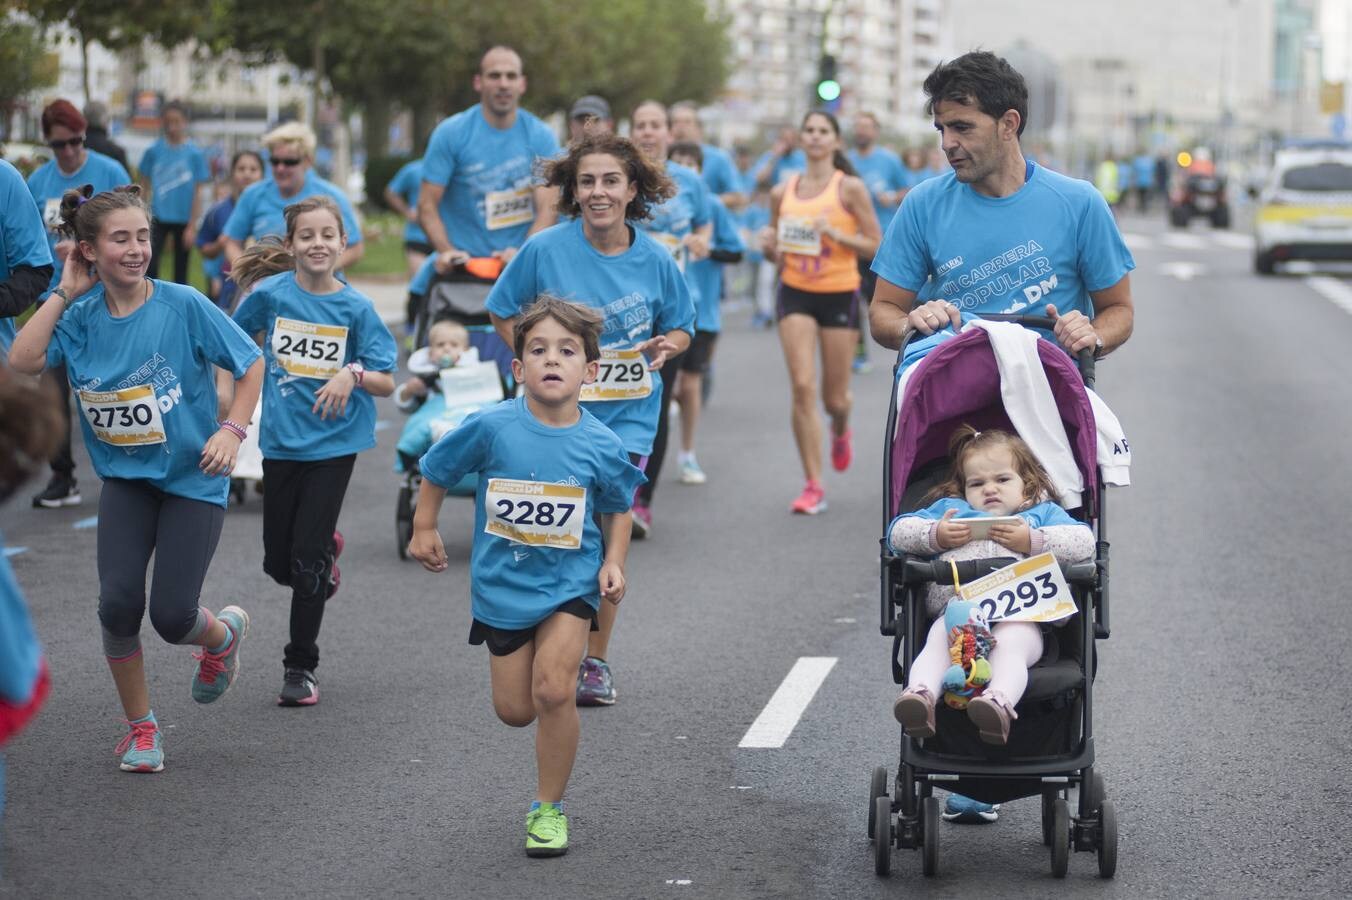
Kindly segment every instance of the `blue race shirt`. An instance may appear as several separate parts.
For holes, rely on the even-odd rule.
[[[689,273],[698,288],[695,326],[697,331],[716,332],[721,331],[721,308],[723,263],[715,262],[711,258],[690,263]],[[711,195],[710,202],[714,225],[711,249],[726,252],[741,253],[745,251],[735,220],[719,198]]]
[[[698,302],[697,291],[682,243],[686,236],[711,221],[710,192],[698,172],[667,159],[665,170],[677,187],[677,193],[659,205],[650,209],[649,218],[636,224],[651,235],[671,253],[685,273],[687,284],[694,302]]]
[[[86,160],[79,170],[70,175],[64,174],[53,159],[30,174],[26,183],[47,231],[49,251],[53,257],[54,271],[48,289],[54,288],[59,284],[64,262],[56,256],[55,248],[59,238],[58,229],[61,223],[60,200],[65,191],[91,183],[96,193],[131,184],[131,179],[125,168],[114,159],[92,150],[86,150]]]
[[[640,229],[634,229],[631,247],[617,256],[604,256],[587,241],[581,219],[560,223],[532,236],[510,261],[487,298],[486,308],[501,319],[517,316],[543,292],[599,310],[604,316],[601,349],[629,349],[657,334],[679,329],[693,336],[695,312],[686,281],[668,251]],[[621,438],[627,451],[641,456],[651,454],[661,404],[660,373],[652,372],[653,390],[647,398],[583,404]]]
[[[791,175],[805,171],[806,167],[806,156],[800,148],[794,148],[789,154],[777,158],[773,170],[771,188],[786,181]],[[748,171],[747,176],[750,183],[754,189],[757,173],[772,159],[776,159],[771,149],[761,155]]]
[[[1155,159],[1147,154],[1142,154],[1135,157],[1131,164],[1136,188],[1155,188]]]
[[[152,214],[157,221],[172,224],[186,224],[190,218],[192,203],[198,184],[209,180],[210,176],[203,152],[189,140],[175,146],[163,138],[159,138],[144,152],[139,165],[140,173],[150,181],[152,193]]]
[[[991,514],[970,505],[964,498],[947,497],[937,500],[928,507],[903,515],[935,520],[941,519],[950,508],[956,511],[954,518],[960,519],[992,517]],[[1062,507],[1052,501],[1046,501],[1013,514],[1026,520],[1031,527],[1038,528],[1046,526],[1075,525],[1082,524],[1069,515]]]
[[[500,130],[487,123],[479,103],[441,122],[432,133],[424,158],[423,181],[446,187],[438,210],[452,245],[476,257],[488,257],[495,251],[523,245],[534,219],[532,200],[530,216],[510,214],[509,192],[518,192],[527,197],[537,181],[534,170],[538,160],[558,155],[560,148],[552,129],[526,110],[517,110],[515,122],[509,129]],[[490,210],[487,203],[490,193],[494,202]]]
[[[426,294],[436,276],[435,265],[436,258],[434,254],[427,257],[415,273],[408,286],[408,293],[421,296]]]
[[[53,261],[43,224],[22,177],[15,167],[6,161],[0,159],[0,283],[7,281],[15,269],[21,266],[38,267],[52,265]],[[16,331],[13,318],[7,316],[0,319],[0,354],[7,355]]]
[[[387,185],[412,209],[416,211],[420,189],[423,178],[423,160],[417,159],[402,166]],[[403,240],[407,242],[427,243],[427,236],[419,224],[413,220],[405,223]]]
[[[307,171],[302,187],[295,195],[283,199],[274,179],[269,177],[251,185],[243,191],[223,230],[230,239],[243,242],[250,238],[259,239],[269,235],[284,237],[286,233],[284,214],[285,207],[317,194],[325,194],[334,199],[341,212],[349,246],[360,243],[362,239],[360,225],[350,201],[339,187],[323,179],[312,171]]]
[[[881,193],[891,193],[910,186],[910,179],[898,156],[889,149],[875,145],[866,156],[855,150],[848,151],[848,158],[869,190],[881,228],[887,229],[899,206],[884,206],[878,198]]]
[[[713,144],[703,143],[701,147],[703,160],[701,170],[702,179],[713,194],[739,193],[743,190],[742,178],[729,154]]]
[[[234,321],[250,335],[265,331],[264,352],[267,363],[259,446],[265,458],[307,461],[332,458],[358,453],[375,445],[376,412],[374,398],[362,388],[354,388],[344,414],[323,419],[313,409],[318,391],[331,376],[301,376],[288,372],[277,357],[275,343],[286,347],[300,359],[313,358],[336,369],[356,360],[371,372],[393,372],[398,354],[393,338],[369,299],[347,284],[335,293],[323,295],[309,294],[298,285],[294,271],[280,273],[260,281],[234,312]],[[279,317],[311,326],[346,328],[344,352],[326,358],[316,346],[312,355],[284,333],[275,339]]]
[[[1090,293],[1114,286],[1136,265],[1118,230],[1110,209],[1091,184],[1029,164],[1027,181],[1019,191],[1005,198],[989,198],[958,181],[953,173],[928,180],[911,189],[887,231],[871,267],[875,273],[898,287],[918,293],[917,302],[940,299],[954,303],[963,313],[1017,313],[1026,309],[1041,316],[1045,303],[1054,303],[1061,315],[1075,308],[1092,319],[1094,310]]]
[[[191,287],[153,279],[150,298],[132,314],[117,319],[109,312],[102,284],[98,284],[65,312],[58,322],[46,355],[49,369],[65,363],[73,391],[110,392],[152,384],[164,427],[164,443],[122,447],[99,439],[92,428],[91,414],[77,394],[83,436],[93,467],[101,478],[143,480],[166,493],[225,506],[229,487],[228,475],[206,476],[198,467],[205,442],[219,429],[214,365],[227,370],[238,380],[260,355],[256,344],[201,293]]]
[[[618,437],[585,409],[575,425],[559,428],[543,424],[530,413],[523,396],[475,413],[433,445],[419,463],[423,478],[447,490],[469,473],[479,473],[475,510],[475,529],[471,563],[472,617],[497,629],[523,629],[539,624],[565,602],[580,598],[596,609],[599,605],[598,575],[602,561],[601,534],[593,514],[617,514],[629,510],[635,489],[647,479],[629,461]],[[567,549],[526,545],[484,531],[489,513],[485,496],[489,479],[497,478],[563,484],[586,489],[585,510],[576,510],[584,522],[580,549]]]
[[[41,651],[21,592],[8,559],[3,553],[5,543],[0,534],[0,699],[14,706],[26,704],[31,700],[40,669]]]

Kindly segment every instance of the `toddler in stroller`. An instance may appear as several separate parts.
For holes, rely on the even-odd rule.
[[[1050,329],[1052,320],[1020,316],[989,316],[941,342],[901,374],[889,412],[885,453],[880,631],[892,639],[892,679],[908,686],[893,710],[904,727],[894,787],[889,796],[887,770],[880,766],[871,774],[868,822],[877,874],[888,874],[892,848],[921,849],[924,875],[937,873],[940,807],[936,786],[991,805],[1034,795],[1042,798],[1043,836],[1056,878],[1067,874],[1070,849],[1097,852],[1100,875],[1111,878],[1116,866],[1116,815],[1094,763],[1092,704],[1096,639],[1108,638],[1108,555],[1104,484],[1125,484],[1130,452],[1111,413],[1088,388],[1093,384],[1093,352],[1081,353],[1078,366],[1058,347],[1019,325]],[[948,628],[930,623],[953,585],[971,583],[1036,551],[1053,553],[1077,615],[1058,625],[989,634],[1011,654],[995,661],[987,699],[959,708],[938,701],[935,681],[943,682]],[[961,517],[968,508],[1015,517],[974,542],[975,520]],[[988,501],[984,482],[990,475],[1007,479]],[[1072,817],[1067,792],[1078,786],[1078,813]]]

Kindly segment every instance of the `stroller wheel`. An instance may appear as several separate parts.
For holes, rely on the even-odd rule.
[[[868,816],[868,837],[873,838],[876,815],[877,799],[888,795],[887,786],[887,770],[883,767],[878,767],[873,770],[870,785]]]
[[[1099,873],[1101,878],[1110,879],[1114,877],[1117,864],[1117,823],[1114,804],[1108,800],[1103,800],[1100,806],[1097,851]]]
[[[885,795],[874,798],[871,813],[875,873],[880,876],[890,875],[892,840],[892,822],[890,798]]]
[[[1052,834],[1053,803],[1061,796],[1058,791],[1052,790],[1043,793],[1041,804],[1042,841],[1044,846],[1051,846]]]
[[[400,560],[408,559],[407,548],[412,536],[413,526],[412,491],[410,487],[405,486],[400,488],[397,501],[396,514],[396,530],[397,550]]]
[[[1094,817],[1106,797],[1106,787],[1102,775],[1095,769],[1091,769],[1089,778],[1082,782],[1080,789],[1081,793],[1080,812],[1081,817]]]
[[[922,863],[922,872],[925,877],[932,877],[938,874],[938,856],[940,805],[938,798],[933,796],[928,796],[923,800]]]
[[[1051,871],[1054,878],[1065,878],[1068,869],[1070,850],[1070,824],[1069,805],[1065,799],[1059,797],[1052,802],[1051,831]]]

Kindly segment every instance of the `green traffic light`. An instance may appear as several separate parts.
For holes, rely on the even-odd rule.
[[[818,83],[817,88],[817,94],[820,99],[826,102],[830,102],[835,100],[841,96],[841,85],[836,81],[829,78]]]

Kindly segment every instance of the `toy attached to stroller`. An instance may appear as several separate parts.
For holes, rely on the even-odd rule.
[[[1095,640],[1109,637],[1108,571],[1103,450],[1092,394],[1094,358],[1089,350],[1080,356],[1079,367],[1058,347],[1010,324],[982,325],[944,341],[902,374],[905,346],[898,355],[898,384],[890,404],[884,460],[884,536],[895,515],[924,507],[921,499],[947,475],[949,436],[964,423],[976,429],[1002,429],[1039,445],[1038,455],[1054,478],[1061,505],[1094,531],[1095,558],[1059,567],[1077,614],[1057,628],[1042,626],[1044,654],[1031,669],[1007,743],[995,747],[983,740],[966,713],[939,703],[932,736],[921,739],[902,734],[898,771],[889,796],[887,768],[874,769],[870,783],[868,826],[878,875],[889,874],[892,848],[923,849],[922,870],[927,877],[937,873],[940,811],[937,786],[989,804],[1032,796],[1041,796],[1043,842],[1050,847],[1052,875],[1064,878],[1071,849],[1096,852],[1100,876],[1113,877],[1117,854],[1117,816],[1094,764],[1092,692],[1096,663]],[[892,679],[905,685],[929,627],[924,593],[933,584],[969,585],[993,571],[1011,572],[1012,557],[951,562],[893,553],[885,536],[881,556],[881,633],[892,638]],[[1051,319],[1004,314],[984,318],[1035,328],[1051,328]],[[1038,402],[1027,403],[1014,394],[1019,384],[1035,386]],[[1073,816],[1067,798],[1070,787],[1078,787],[1078,811]],[[1014,366],[1007,355],[1014,346],[1024,354]],[[1027,418],[1030,406],[1046,415]]]

